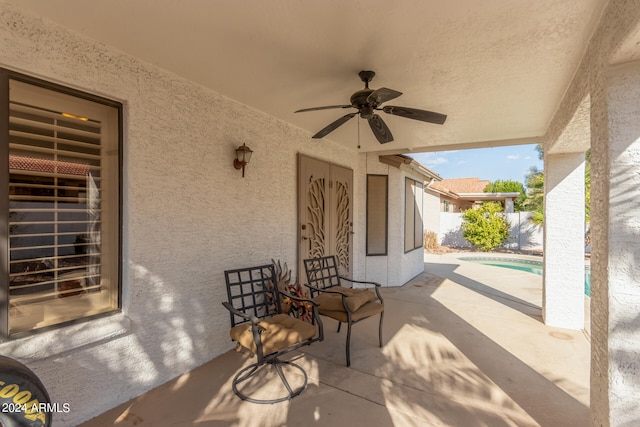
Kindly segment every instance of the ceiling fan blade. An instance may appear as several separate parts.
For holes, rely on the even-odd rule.
[[[402,93],[394,90],[382,87],[376,90],[371,93],[367,98],[367,102],[376,106],[377,106],[383,103],[399,97]]]
[[[405,107],[393,106],[386,106],[381,109],[386,113],[407,118],[431,123],[438,124],[443,124],[447,117],[446,115],[434,112],[423,110]]]
[[[369,124],[375,136],[380,143],[383,144],[393,141],[393,136],[390,130],[380,116],[376,114],[372,114],[374,115],[368,119]]]
[[[295,113],[313,111],[329,109],[344,108],[356,108],[351,105],[333,105],[331,106],[313,107],[311,108],[301,109],[294,112]]]
[[[317,139],[322,138],[339,127],[350,119],[354,117],[359,112],[353,112],[355,113],[350,113],[344,116],[333,122],[321,130],[312,137]]]

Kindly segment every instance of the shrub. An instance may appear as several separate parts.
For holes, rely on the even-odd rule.
[[[499,203],[489,202],[479,207],[465,211],[462,225],[463,233],[463,237],[475,247],[484,251],[489,251],[494,249],[503,243],[509,237],[509,224],[505,218]]]
[[[431,231],[426,231],[424,234],[424,247],[427,249],[436,249],[439,247],[437,235],[435,232]]]
[[[485,193],[515,192],[517,192],[521,195],[514,200],[514,211],[517,212],[525,211],[526,192],[523,184],[519,182],[511,180],[498,180],[488,184],[484,189]],[[504,208],[503,202],[500,202],[503,206]]]

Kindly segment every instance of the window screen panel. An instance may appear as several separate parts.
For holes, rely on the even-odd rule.
[[[378,255],[387,255],[388,219],[388,176],[384,175],[367,175],[367,233],[366,237],[367,251],[367,256]]]
[[[414,215],[414,249],[422,247],[424,243],[423,208],[423,197],[424,191],[422,182],[414,181],[414,194],[415,200],[414,206],[415,210]]]
[[[420,182],[405,176],[405,232],[404,236],[405,240],[404,247],[406,252],[422,247],[424,242],[423,229],[422,207],[423,199],[423,184]]]

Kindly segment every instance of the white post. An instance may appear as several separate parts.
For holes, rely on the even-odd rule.
[[[606,110],[593,112],[599,120],[591,155],[592,171],[592,206],[591,210],[592,262],[592,359],[591,392],[592,425],[621,426],[640,425],[640,405],[637,400],[640,395],[640,342],[638,338],[640,327],[640,176],[640,105],[640,61],[617,67],[608,74],[606,92]]]
[[[514,211],[514,202],[513,198],[505,198],[505,213],[513,213]]]
[[[546,325],[578,330],[584,329],[584,250],[585,188],[584,184],[585,162],[584,153],[545,154],[544,243],[543,297],[543,318]]]

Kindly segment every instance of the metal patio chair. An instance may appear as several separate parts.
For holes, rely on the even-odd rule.
[[[224,271],[229,301],[221,303],[230,311],[231,325],[230,336],[238,345],[254,354],[257,360],[237,373],[232,382],[233,392],[242,399],[254,403],[274,403],[292,399],[303,391],[307,384],[307,375],[303,368],[297,364],[280,358],[284,354],[323,339],[323,328],[315,303],[289,294],[278,288],[274,264]],[[252,378],[265,367],[274,368],[287,391],[287,395],[266,399],[252,398],[240,390],[240,385]],[[313,312],[313,323],[309,323],[283,313],[281,295],[293,301],[306,302]],[[292,388],[283,371],[284,364],[301,371],[305,383],[294,389]]]
[[[325,257],[314,258],[303,260],[308,282],[306,286],[310,289],[312,300],[319,304],[318,309],[319,314],[338,320],[338,333],[342,323],[347,323],[346,352],[346,365],[350,367],[350,342],[352,325],[380,313],[378,337],[380,347],[383,347],[382,329],[384,310],[384,302],[379,292],[380,284],[372,282],[354,280],[339,275],[335,256],[323,256]],[[374,293],[369,289],[353,288],[353,284],[373,285]],[[351,287],[343,286],[343,282],[351,282]]]

